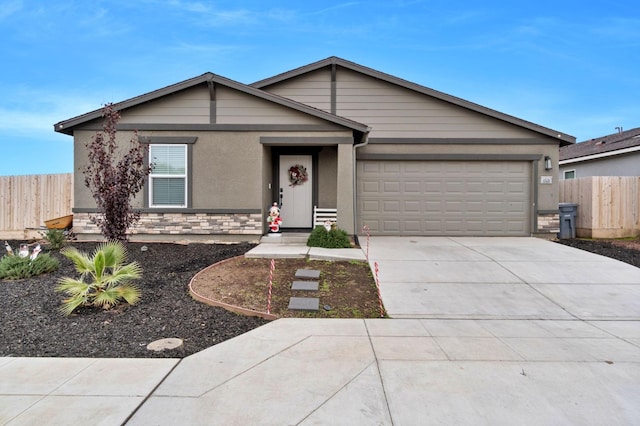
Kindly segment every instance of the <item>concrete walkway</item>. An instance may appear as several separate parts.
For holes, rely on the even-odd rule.
[[[640,424],[640,269],[615,261],[536,238],[371,238],[368,260],[378,263],[383,299],[393,319],[341,320],[282,319],[183,359],[90,359],[0,358],[0,424],[18,425],[43,424],[165,425],[328,424],[360,425],[467,424]]]

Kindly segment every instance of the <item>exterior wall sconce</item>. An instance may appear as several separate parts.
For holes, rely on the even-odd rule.
[[[548,171],[552,169],[552,165],[551,158],[552,157],[546,156],[544,158],[544,169]]]

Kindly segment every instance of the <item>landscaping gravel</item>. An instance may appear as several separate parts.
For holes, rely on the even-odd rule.
[[[156,244],[128,243],[129,261],[137,260],[143,267],[143,278],[136,282],[142,292],[142,300],[134,306],[122,305],[115,309],[82,308],[70,316],[62,316],[58,310],[65,295],[54,291],[59,278],[65,276],[79,277],[71,262],[57,251],[50,252],[61,261],[61,268],[53,273],[18,281],[0,281],[0,356],[27,357],[184,357],[249,331],[265,323],[262,319],[234,314],[223,309],[209,306],[193,300],[188,293],[188,284],[195,274],[206,267],[221,260],[243,254],[254,246],[250,244],[219,245],[199,244]],[[184,340],[180,348],[162,351],[147,350],[148,344],[162,338],[176,338]],[[92,253],[97,243],[74,243],[74,247]],[[10,241],[14,248],[21,242]],[[148,250],[142,251],[144,245]]]

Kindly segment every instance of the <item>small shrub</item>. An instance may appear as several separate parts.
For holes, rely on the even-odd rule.
[[[351,243],[348,235],[345,231],[334,226],[329,232],[324,226],[317,226],[312,232],[308,238],[307,245],[311,247],[334,248],[351,248]]]
[[[62,248],[66,241],[67,237],[64,231],[59,229],[49,229],[46,231],[41,233],[42,237],[49,243],[51,250],[58,250]]]
[[[28,257],[20,257],[16,255],[12,256],[3,256],[0,260],[0,279],[15,280],[28,278],[55,271],[59,268],[59,261],[46,253],[40,255],[33,260]]]
[[[99,245],[91,256],[81,252],[73,247],[64,248],[61,253],[73,262],[77,272],[81,274],[79,279],[65,277],[60,280],[56,290],[68,295],[59,310],[67,316],[80,306],[94,306],[108,309],[124,301],[131,305],[136,304],[140,297],[140,290],[129,281],[141,278],[142,270],[137,261],[125,265],[126,255],[126,250],[122,242],[108,242]]]

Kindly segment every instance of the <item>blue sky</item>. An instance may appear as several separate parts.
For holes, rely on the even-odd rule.
[[[0,175],[73,172],[72,137],[53,132],[54,123],[145,93],[209,71],[247,84],[331,56],[337,56],[574,136],[580,141],[616,132],[618,125],[628,129],[640,126],[640,4],[637,0],[585,1],[476,1],[464,0],[306,1],[77,0],[0,0],[0,149]]]

